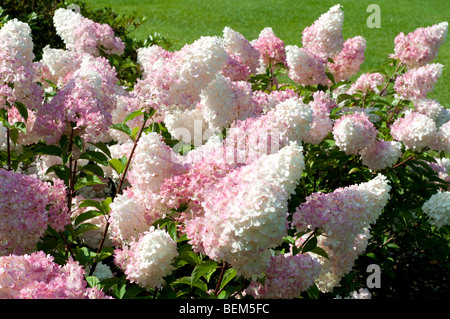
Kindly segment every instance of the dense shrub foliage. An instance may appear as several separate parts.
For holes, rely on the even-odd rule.
[[[59,1],[27,2],[21,6],[11,6],[12,1],[3,1],[2,24],[0,31],[0,298],[211,298],[365,298],[386,296],[385,290],[367,286],[367,267],[374,264],[381,269],[382,285],[393,285],[403,264],[413,262],[437,265],[448,271],[450,195],[450,112],[436,100],[427,97],[443,72],[443,65],[433,62],[447,35],[448,22],[421,28],[407,35],[400,33],[395,40],[395,51],[371,73],[358,75],[366,47],[364,37],[343,38],[344,9],[336,4],[302,32],[300,45],[287,45],[267,26],[254,41],[227,26],[221,36],[206,36],[173,52],[170,40],[156,34],[143,41],[132,40],[128,32],[143,22],[138,15],[121,16],[109,9],[90,11],[81,1],[68,5]]]

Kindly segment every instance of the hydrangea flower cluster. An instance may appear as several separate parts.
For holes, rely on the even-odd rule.
[[[207,85],[211,81],[220,73],[223,67],[228,60],[229,56],[224,47],[224,39],[216,36],[217,37],[202,37],[191,44],[186,45],[178,51],[162,56],[156,57],[152,60],[146,59],[146,76],[138,80],[135,86],[135,90],[140,100],[143,105],[154,107],[159,110],[164,106],[179,105],[181,111],[194,108],[199,99],[199,94]],[[160,104],[154,105],[155,99]],[[154,72],[147,72],[153,68]],[[140,54],[146,51],[139,51]]]
[[[129,281],[137,284],[142,287],[149,289],[158,288],[164,285],[163,277],[170,275],[174,268],[172,265],[174,258],[178,256],[176,242],[172,239],[168,233],[163,230],[152,227],[147,231],[139,234],[136,239],[120,249],[115,249],[115,261],[117,265],[123,269]]]
[[[111,210],[109,220],[111,233],[109,236],[115,246],[121,246],[130,242],[141,233],[147,231],[156,219],[162,216],[158,215],[152,215],[154,212],[144,206],[133,192],[133,188],[124,189],[121,195],[120,193],[110,205]]]
[[[314,281],[320,291],[324,293],[333,291],[335,287],[339,286],[341,280],[344,275],[351,271],[358,256],[366,249],[370,235],[370,231],[366,228],[359,234],[353,238],[347,238],[343,239],[336,237],[317,236],[318,242],[317,246],[323,249],[327,254],[328,258],[307,252],[321,264],[321,270],[319,275]],[[299,239],[298,244],[301,244],[303,238]]]
[[[31,175],[26,175],[5,170],[0,170],[0,255],[29,253],[33,250],[40,238],[44,235],[48,225],[57,231],[63,230],[70,222],[66,200],[66,192],[64,183],[60,179],[53,180],[53,186],[48,182],[43,182],[35,176]]]
[[[0,256],[0,299],[111,299],[104,292],[96,288],[88,288],[87,283],[84,278],[84,269],[77,262],[70,259],[64,266],[56,264],[53,257],[44,253],[43,250],[29,254],[19,255]]]
[[[350,80],[351,77],[359,72],[361,64],[364,62],[364,54],[366,47],[366,40],[361,36],[356,36],[356,37],[348,39],[343,43],[343,49],[339,53],[333,60],[333,63],[329,62],[328,65],[329,69],[335,80],[337,82],[345,80]]]
[[[0,53],[0,107],[4,108],[7,101],[11,106],[17,101],[22,103],[30,110],[38,108],[42,100],[42,90],[35,82],[37,75],[34,62],[33,43],[31,36],[31,29],[27,24],[16,19],[12,19],[5,23],[0,30]]]
[[[260,55],[261,67],[265,69],[269,64],[274,65],[278,63],[286,64],[286,51],[284,42],[276,36],[272,28],[270,27],[266,27],[260,32],[259,37],[251,42],[252,46],[258,50]]]
[[[326,64],[318,55],[304,48],[300,48],[295,45],[288,45],[286,48],[286,62],[289,69],[288,76],[296,83],[302,85],[308,85],[325,84],[328,80],[326,73]]]
[[[406,35],[402,32],[397,35],[394,41],[395,43],[394,53],[391,57],[398,59],[409,68],[415,68],[424,66],[434,60],[437,56],[439,49],[445,40],[448,32],[448,22],[443,22],[432,26],[423,28],[419,28],[412,32]]]
[[[313,120],[310,129],[306,133],[303,139],[304,142],[314,144],[318,144],[331,132],[333,127],[333,123],[330,117],[330,111],[337,106],[336,102],[331,98],[331,96],[323,91],[318,91],[313,93],[313,101],[309,103],[313,111]]]
[[[81,60],[79,58],[79,54],[75,51],[60,49],[56,49],[46,46],[43,50],[42,54],[42,58],[37,65],[39,65],[41,74],[40,73],[41,78],[46,79],[57,85],[58,88],[62,88],[68,81],[72,77],[74,72],[80,67]],[[43,86],[47,85],[47,81],[44,81]]]
[[[226,52],[230,55],[229,60],[225,67],[222,69],[222,73],[227,77],[234,81],[243,81],[248,80],[250,75],[256,73],[259,66],[260,51],[254,43],[250,43],[242,34],[226,26],[223,31],[224,45]]]
[[[20,133],[19,143],[27,145],[41,141],[57,145],[62,135],[80,137],[86,149],[88,143],[106,142],[112,158],[128,157],[130,165],[111,204],[109,215],[92,218],[86,221],[98,227],[81,234],[76,240],[94,249],[104,239],[104,246],[115,248],[114,261],[130,282],[148,290],[161,288],[173,270],[178,253],[176,238],[164,230],[153,227],[160,218],[171,218],[195,253],[203,254],[211,260],[231,265],[235,271],[253,281],[243,293],[258,298],[294,298],[315,283],[322,292],[330,292],[351,268],[370,240],[370,227],[378,218],[389,200],[391,188],[386,177],[380,174],[369,181],[325,192],[313,192],[292,212],[291,197],[301,189],[300,182],[305,169],[304,148],[311,152],[325,139],[334,140],[338,149],[374,172],[393,167],[402,156],[402,148],[420,151],[426,147],[448,153],[450,142],[450,112],[437,101],[426,97],[442,73],[442,64],[430,64],[447,33],[447,23],[417,30],[408,36],[401,34],[396,39],[395,58],[408,67],[408,71],[395,79],[396,100],[408,99],[414,107],[413,111],[392,110],[393,124],[378,131],[380,115],[372,113],[378,105],[358,105],[361,93],[370,98],[387,82],[381,73],[363,73],[352,86],[340,86],[357,74],[364,59],[366,40],[359,35],[344,41],[342,30],[344,16],[340,5],[336,5],[303,31],[302,44],[285,46],[270,27],[264,28],[257,39],[251,41],[227,26],[221,36],[205,36],[173,53],[155,45],[138,50],[137,60],[143,71],[132,92],[118,85],[116,71],[100,53],[121,54],[124,46],[109,26],[96,23],[69,9],[57,9],[53,23],[66,45],[66,50],[45,47],[41,61],[33,62],[30,27],[16,20],[8,21],[0,32],[0,109],[21,101],[28,108],[27,135]],[[74,211],[69,207],[64,182],[46,171],[50,165],[63,163],[62,157],[39,154],[33,168],[25,167],[20,173],[0,169],[0,295],[9,298],[104,298],[102,291],[86,288],[81,266],[71,260],[62,268],[42,252],[35,252],[37,243],[49,226],[59,231],[90,208],[78,206],[84,198],[103,199],[95,188],[84,188],[68,194]],[[160,124],[161,134],[147,127],[137,141],[109,126],[122,122],[131,112],[152,107],[158,112],[147,123]],[[294,85],[257,90],[252,87],[251,75],[265,74],[267,67],[277,68],[276,63],[283,63]],[[422,207],[431,224],[441,227],[448,224],[449,196],[446,190],[431,197]],[[309,235],[314,235],[329,258],[311,252],[299,254],[277,250],[290,230],[297,233],[296,248],[304,244]],[[442,179],[448,180],[449,173],[446,158],[430,164]],[[105,178],[116,182],[121,177],[112,168],[101,165]],[[10,123],[25,120],[15,107],[7,111]],[[6,149],[6,130],[0,122],[0,150]],[[142,127],[143,115],[127,121],[130,128]],[[340,93],[356,94],[356,98],[338,105]],[[88,164],[88,160],[77,160],[81,152],[75,146],[72,154],[79,167]],[[178,144],[170,147],[165,132]],[[365,291],[352,293],[352,297],[368,296]],[[312,93],[307,97],[298,93],[304,90]],[[107,224],[109,228],[106,239],[102,237]],[[105,276],[111,276],[111,269],[105,268]],[[43,90],[50,94],[43,100]],[[41,89],[34,81],[42,82]],[[192,147],[186,154],[179,153]]]
[[[113,124],[111,114],[116,105],[115,89],[117,80],[115,69],[109,64],[106,58],[100,57],[96,58],[87,54],[80,56],[80,65],[66,84],[49,102],[45,103],[38,111],[35,125],[40,133],[50,144],[58,141],[63,133],[67,130],[70,137],[70,123],[75,123],[75,130],[80,131],[85,141],[95,143],[103,140],[109,130],[109,126]]]
[[[392,167],[397,161],[403,155],[401,147],[401,143],[396,141],[392,141],[376,140],[372,145],[360,151],[359,153],[361,156],[362,164],[374,171],[380,170],[385,168]]]
[[[264,156],[252,163],[232,171],[206,191],[202,205],[202,211],[192,216],[186,216],[184,223],[185,227],[183,231],[187,234],[195,251],[207,254],[211,258],[218,261],[223,260],[228,262],[235,268],[238,273],[251,277],[258,276],[267,266],[270,260],[270,249],[280,243],[288,228],[287,213],[287,202],[290,196],[294,191],[304,167],[302,149],[297,143],[293,142],[276,153]]]
[[[450,225],[450,191],[443,191],[437,193],[433,195],[423,204],[422,208],[424,212],[428,217],[431,224],[436,226],[440,228],[446,225]]]
[[[289,69],[288,76],[296,83],[304,86],[322,84],[331,84],[331,81],[327,75],[328,70],[333,77],[335,82],[344,80],[348,80],[359,71],[361,65],[364,60],[364,54],[366,47],[366,40],[361,36],[357,36],[344,41],[342,31],[344,16],[341,5],[338,4],[330,8],[329,11],[321,15],[311,26],[307,27],[303,30],[302,41],[303,47],[301,48],[295,45],[286,46],[286,63]]]
[[[250,295],[257,299],[293,299],[299,297],[300,293],[313,285],[315,279],[319,276],[321,268],[320,263],[309,255],[303,254],[293,255],[290,253],[272,256],[269,267],[265,271],[265,277],[264,284],[256,281],[251,282],[245,293]]]
[[[329,57],[333,58],[339,54],[343,48],[344,42],[342,32],[344,19],[344,15],[341,5],[337,4],[329,9],[326,13],[322,14],[311,26],[305,28],[302,33],[302,42],[304,47],[325,59]]]
[[[408,112],[404,116],[397,119],[391,126],[391,134],[394,139],[403,143],[406,148],[419,151],[428,146],[436,146],[437,140],[437,132],[436,123],[426,115],[414,111],[412,112]]]
[[[438,63],[428,64],[408,71],[404,74],[396,78],[394,88],[395,90],[402,98],[411,100],[418,99],[423,99],[427,98],[427,94],[433,90],[435,84],[442,74],[443,65]]]
[[[377,130],[374,125],[370,122],[369,117],[365,114],[361,112],[357,112],[345,115],[344,115],[335,121],[332,132],[337,146],[347,154],[356,154],[370,145],[375,142],[377,135]]]
[[[377,177],[368,182],[337,189],[334,192],[325,194],[321,193],[314,193],[307,197],[306,201],[299,206],[293,216],[292,225],[299,231],[308,231],[316,229],[320,229],[329,237],[345,238],[347,236],[353,237],[362,232],[363,229],[374,223],[381,213],[389,198],[389,192],[391,188],[386,177],[378,173]]]
[[[384,82],[385,81],[383,75],[379,73],[367,73],[360,75],[357,80],[353,83],[351,84],[350,89],[346,92],[349,94],[354,94],[360,91],[364,93],[368,92],[369,91],[379,94],[380,92],[379,88]]]
[[[59,8],[55,12],[53,20],[57,33],[63,40],[67,48],[78,53],[88,53],[94,56],[99,56],[100,52],[99,49],[103,47],[107,54],[115,54],[119,55],[123,53],[125,46],[122,40],[114,35],[114,31],[109,25],[96,23],[88,18],[83,17],[80,13],[70,9]]]
[[[166,178],[185,173],[187,170],[185,166],[181,161],[179,157],[164,141],[162,136],[157,133],[153,132],[151,133],[143,134],[136,147],[135,154],[132,159],[131,166],[127,176],[128,181],[132,187],[134,196],[138,199],[144,207],[151,210],[153,216],[162,218],[169,210],[165,205],[161,204],[160,187]]]

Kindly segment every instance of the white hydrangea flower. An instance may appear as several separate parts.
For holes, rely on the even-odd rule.
[[[433,195],[423,204],[422,208],[425,214],[427,214],[429,218],[429,222],[434,225],[440,228],[446,225],[450,225],[450,190],[445,192],[439,192]]]
[[[392,141],[384,141],[378,140],[370,146],[364,149],[359,153],[361,156],[362,164],[366,166],[370,169],[375,171],[390,167],[396,163],[398,159],[402,157],[401,144],[400,142]]]
[[[287,205],[289,197],[293,194],[304,167],[302,147],[293,142],[276,153],[263,156],[255,162],[243,167],[240,171],[235,171],[225,177],[224,182],[211,189],[211,193],[205,195],[205,201],[202,206],[205,212],[205,216],[200,223],[209,227],[203,235],[203,244],[205,252],[212,258],[218,260],[224,260],[232,264],[238,272],[250,277],[259,275],[267,266],[270,261],[270,253],[268,249],[280,243],[287,230]]]
[[[122,245],[130,242],[141,233],[142,233],[148,230],[155,218],[151,218],[149,210],[145,208],[134,194],[132,189],[125,189],[121,195],[120,193],[110,205],[111,210],[110,213],[110,237],[115,245]]]
[[[123,250],[116,250],[116,256],[115,261],[124,271],[129,281],[135,283],[144,288],[149,289],[158,288],[164,285],[164,277],[170,274],[175,269],[172,265],[173,260],[178,256],[177,245],[167,232],[163,230],[152,227],[148,231],[141,235],[134,241],[130,243],[129,247],[123,247]]]
[[[311,26],[304,29],[303,32],[302,43],[304,47],[324,57],[333,57],[341,52],[344,43],[342,31],[344,19],[344,13],[340,4],[338,4],[331,7],[327,12],[322,14]]]

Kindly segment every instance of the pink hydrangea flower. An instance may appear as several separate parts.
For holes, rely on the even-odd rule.
[[[0,30],[0,107],[4,109],[6,101],[11,105],[17,101],[22,103],[30,110],[39,108],[42,101],[43,91],[41,87],[36,84],[38,74],[36,66],[33,61],[35,57],[33,51],[33,42],[29,25],[16,19],[12,19],[5,23]]]
[[[143,107],[149,105],[157,110],[164,106],[168,106],[177,105],[181,111],[193,109],[199,100],[199,94],[207,85],[211,81],[220,73],[230,56],[225,49],[223,39],[218,37],[202,37],[191,44],[187,44],[178,51],[174,52],[168,56],[163,52],[156,53],[161,57],[157,59],[158,65],[153,72],[138,80],[135,86],[135,91]]]
[[[327,83],[328,79],[326,75],[326,64],[323,59],[308,49],[300,48],[294,45],[286,46],[286,57],[287,65],[289,69],[288,74],[290,78],[296,83],[302,85],[314,85]]]
[[[218,261],[223,260],[231,263],[238,273],[251,277],[259,275],[267,266],[270,259],[270,248],[279,244],[287,230],[287,202],[294,191],[303,170],[303,155],[300,147],[297,143],[293,142],[276,153],[264,156],[252,163],[233,170],[205,192],[201,211],[193,212],[192,216],[186,216],[184,231],[187,235],[195,251],[207,254],[210,258]]]
[[[174,269],[172,265],[173,260],[178,256],[177,245],[167,232],[163,230],[152,227],[147,231],[142,233],[133,241],[119,249],[115,249],[115,262],[119,267],[123,269],[129,281],[147,289],[151,289],[158,288],[164,285],[163,277],[171,274]]]
[[[260,54],[261,66],[265,68],[270,64],[274,65],[277,63],[286,63],[286,54],[284,42],[276,36],[272,28],[270,27],[266,27],[260,32],[259,37],[251,42],[252,46],[258,50]]]
[[[344,115],[335,122],[332,131],[336,144],[339,148],[347,154],[356,154],[363,149],[374,143],[378,133],[376,128],[370,121],[368,116],[361,112],[356,112],[350,114]]]
[[[443,113],[444,108],[437,100],[433,99],[418,99],[412,101],[414,105],[415,110],[420,113],[426,115],[431,118],[435,121],[437,121],[442,111]]]
[[[285,254],[272,256],[269,266],[265,271],[264,285],[260,282],[252,281],[249,286],[244,292],[258,299],[291,299],[298,298],[301,292],[312,286],[314,282],[320,274],[321,266],[319,262],[308,255],[302,254],[292,255],[290,252]]]
[[[53,181],[53,186],[48,182],[43,182],[33,175],[26,175],[5,170],[0,170],[0,256],[12,253],[19,254],[31,252],[35,247],[41,236],[43,236],[48,226],[50,226],[58,231],[62,231],[65,225],[70,224],[70,218],[66,202],[66,192],[64,183],[58,179]]]
[[[69,259],[67,263],[63,266],[56,264],[53,257],[44,253],[43,250],[26,255],[18,255],[0,256],[0,299],[111,299],[104,292],[96,288],[88,288],[87,283],[84,278],[85,270],[75,261]]]
[[[305,135],[303,139],[305,143],[317,144],[321,142],[332,130],[333,126],[333,122],[330,118],[330,111],[337,106],[336,102],[328,94],[323,91],[318,91],[313,93],[313,100],[310,104],[312,108],[313,112],[313,121],[310,129]]]
[[[328,258],[315,254],[308,253],[321,264],[321,270],[319,275],[315,282],[319,290],[323,293],[330,292],[339,285],[343,276],[351,271],[357,258],[367,247],[370,236],[370,232],[368,228],[366,228],[359,234],[351,238],[349,237],[345,239],[334,237],[317,236],[318,242],[317,246],[325,250],[328,256]],[[299,245],[305,237],[304,235],[298,242]]]
[[[109,25],[96,23],[89,19],[84,17],[79,13],[69,9],[60,8],[55,11],[53,19],[54,25],[57,33],[63,40],[67,49],[81,53],[88,53],[94,56],[99,56],[99,49],[103,48],[107,54],[122,54],[125,46],[122,40],[114,35],[114,31]]]
[[[243,35],[237,32],[226,26],[223,31],[224,45],[225,50],[230,56],[228,61],[222,70],[222,73],[234,81],[241,81],[248,80],[249,76],[256,73],[259,66],[260,53]]]
[[[44,104],[42,108],[38,110],[35,124],[36,130],[44,136],[49,144],[59,141],[62,134],[70,128],[70,123],[75,123],[75,130],[82,132],[85,142],[94,142],[102,141],[109,130],[109,126],[112,125],[112,112],[116,106],[116,97],[115,92],[117,79],[115,70],[104,57],[95,58],[89,55],[85,54],[80,57],[81,61],[80,66],[62,89],[48,102]],[[71,135],[69,130],[66,134]]]
[[[423,66],[433,61],[437,57],[439,48],[445,41],[448,31],[448,22],[443,22],[432,26],[423,28],[419,28],[412,32],[406,35],[402,32],[398,34],[394,41],[395,43],[394,53],[391,57],[398,59],[409,68],[415,68]]]
[[[359,72],[361,66],[364,61],[364,54],[366,47],[366,40],[361,36],[357,36],[353,38],[348,39],[344,42],[342,51],[333,59],[334,63],[329,62],[328,66],[332,75],[333,75],[336,82],[344,80],[350,80],[351,77]]]
[[[379,87],[384,84],[385,81],[383,75],[379,73],[366,73],[359,76],[355,82],[351,84],[350,89],[346,92],[349,94],[354,94],[360,91],[364,93],[369,92],[373,92],[379,95],[380,91]]]
[[[391,126],[391,134],[394,139],[404,144],[407,149],[411,149],[417,151],[419,151],[428,146],[433,148],[436,144],[437,140],[437,129],[434,121],[426,115],[412,111],[414,112],[409,112],[403,117],[398,118]]]
[[[364,228],[375,222],[380,215],[389,198],[390,187],[385,176],[378,174],[377,177],[368,182],[357,184],[342,188],[338,188],[334,192],[325,194],[320,192],[314,193],[307,197],[306,201],[299,206],[293,216],[292,226],[299,231],[308,231],[316,228],[321,229],[326,236],[344,238],[353,237],[362,232]]]
[[[438,133],[438,144],[437,148],[438,150],[442,150],[446,152],[450,152],[450,121],[448,121],[439,128]]]
[[[325,59],[328,57],[334,58],[342,50],[344,41],[342,31],[344,18],[344,14],[342,10],[342,6],[338,4],[330,8],[327,12],[322,14],[311,26],[305,28],[302,33],[302,41],[303,47]]]
[[[409,100],[419,99],[423,99],[427,98],[427,94],[433,90],[435,84],[438,80],[442,74],[443,65],[438,63],[433,64],[428,64],[424,66],[409,70],[404,74],[400,76],[399,75],[395,81],[394,88],[397,93],[402,97]]]
[[[361,158],[362,164],[366,166],[370,169],[375,171],[383,169],[390,167],[396,163],[398,159],[402,157],[401,143],[394,141],[390,141],[376,140],[372,145],[360,151]]]

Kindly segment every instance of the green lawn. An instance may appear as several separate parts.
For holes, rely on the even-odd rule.
[[[177,42],[174,49],[178,49],[187,43],[191,43],[202,36],[213,35],[222,35],[223,28],[227,26],[241,33],[249,40],[257,38],[261,30],[268,26],[272,27],[276,35],[287,44],[295,44],[301,46],[301,32],[305,27],[310,25],[323,13],[336,4],[341,4],[345,13],[344,30],[344,39],[361,34],[367,41],[366,58],[360,72],[367,72],[376,69],[389,54],[393,52],[395,36],[400,32],[409,33],[419,27],[424,27],[450,20],[450,1],[434,0],[421,1],[413,0],[353,0],[330,1],[280,0],[276,1],[260,0],[86,0],[87,4],[94,8],[110,7],[119,13],[128,13],[137,12],[147,17],[147,22],[136,31],[134,36],[139,39],[145,38],[154,31]],[[440,49],[438,58],[434,61],[445,65],[444,72],[430,98],[435,98],[446,107],[450,107],[450,94],[447,87],[450,82],[450,38]],[[377,3],[381,9],[381,28],[369,28],[365,22],[371,13],[366,11],[370,3]]]

